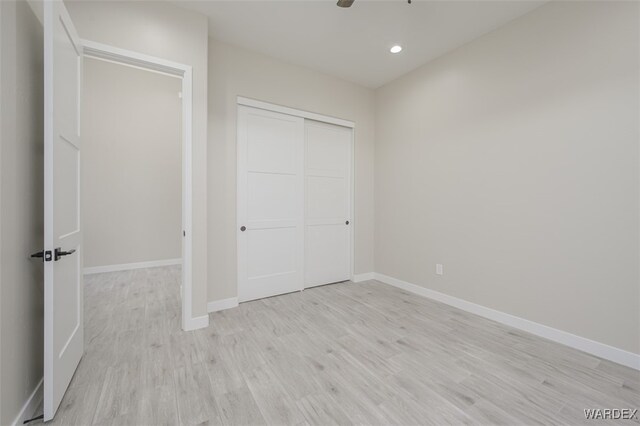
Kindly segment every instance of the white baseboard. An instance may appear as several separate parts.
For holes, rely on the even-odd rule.
[[[442,293],[375,272],[375,279],[382,282],[418,295],[432,299],[460,309],[501,323],[585,352],[626,366],[640,371],[640,355],[614,347],[531,321]]]
[[[202,316],[191,318],[187,323],[185,329],[185,331],[191,331],[199,329],[208,327],[209,325],[209,318],[208,314]]]
[[[122,271],[156,267],[178,265],[182,264],[182,258],[177,258],[175,259],[171,259],[161,260],[142,262],[122,264],[93,267],[88,267],[83,269],[84,275],[91,274]]]
[[[371,280],[375,279],[375,273],[371,272],[368,273],[354,274],[352,280],[355,284],[356,283],[364,281]]]
[[[29,420],[37,415],[36,411],[40,405],[43,399],[43,380],[42,378],[36,387],[29,397],[25,402],[21,410],[18,414],[14,420],[11,425],[14,426],[21,426],[25,420]]]
[[[207,304],[207,309],[209,313],[220,311],[228,309],[238,307],[238,300],[236,296],[231,298],[223,299],[222,300],[212,301]]]

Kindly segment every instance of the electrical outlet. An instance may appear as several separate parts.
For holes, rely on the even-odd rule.
[[[436,274],[439,275],[443,275],[444,271],[443,270],[443,264],[436,264]]]

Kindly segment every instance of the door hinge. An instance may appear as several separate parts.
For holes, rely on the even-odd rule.
[[[42,258],[44,263],[45,262],[52,261],[53,257],[52,251],[50,250],[42,250],[44,251],[37,252],[30,255],[31,258]]]

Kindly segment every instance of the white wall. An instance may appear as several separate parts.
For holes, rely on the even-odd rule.
[[[640,354],[639,199],[639,4],[632,2],[553,2],[379,89],[376,95],[376,271],[406,281],[626,350]],[[435,263],[444,263],[444,276],[435,275]]]
[[[1,1],[0,6],[0,50],[1,54],[0,85],[0,141],[0,204],[1,208],[0,227],[0,346],[0,425],[11,424],[17,417],[23,406],[42,378],[43,368],[43,263],[29,258],[29,254],[43,249],[43,33],[41,25],[25,1]]]
[[[237,95],[349,120],[356,123],[355,136],[355,217],[353,223],[355,227],[355,272],[360,273],[373,271],[373,172],[374,150],[374,94],[372,90],[305,68],[288,64],[257,53],[209,39],[209,130],[208,169],[209,283],[208,301],[214,301],[237,296],[236,215],[236,131]]]
[[[207,250],[207,64],[208,25],[206,16],[191,12],[162,1],[64,1],[81,38],[154,56],[192,66],[193,72],[193,151],[192,155],[193,175],[193,264],[192,317],[206,316],[208,259]]]
[[[88,58],[84,60],[83,93],[81,132],[83,137],[82,204],[84,243],[84,267],[92,267],[181,258],[182,231],[181,216],[182,191],[181,186],[182,179],[181,100],[178,95],[181,90],[181,79],[162,74],[95,59]]]

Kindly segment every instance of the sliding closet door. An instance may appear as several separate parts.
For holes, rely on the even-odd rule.
[[[349,280],[351,275],[351,155],[352,129],[314,121],[305,120],[305,282],[305,288],[342,281]]]
[[[299,290],[303,289],[304,243],[304,162],[303,158],[304,140],[304,122],[303,118],[247,107],[239,107],[238,128],[238,257],[238,295],[241,302]]]

